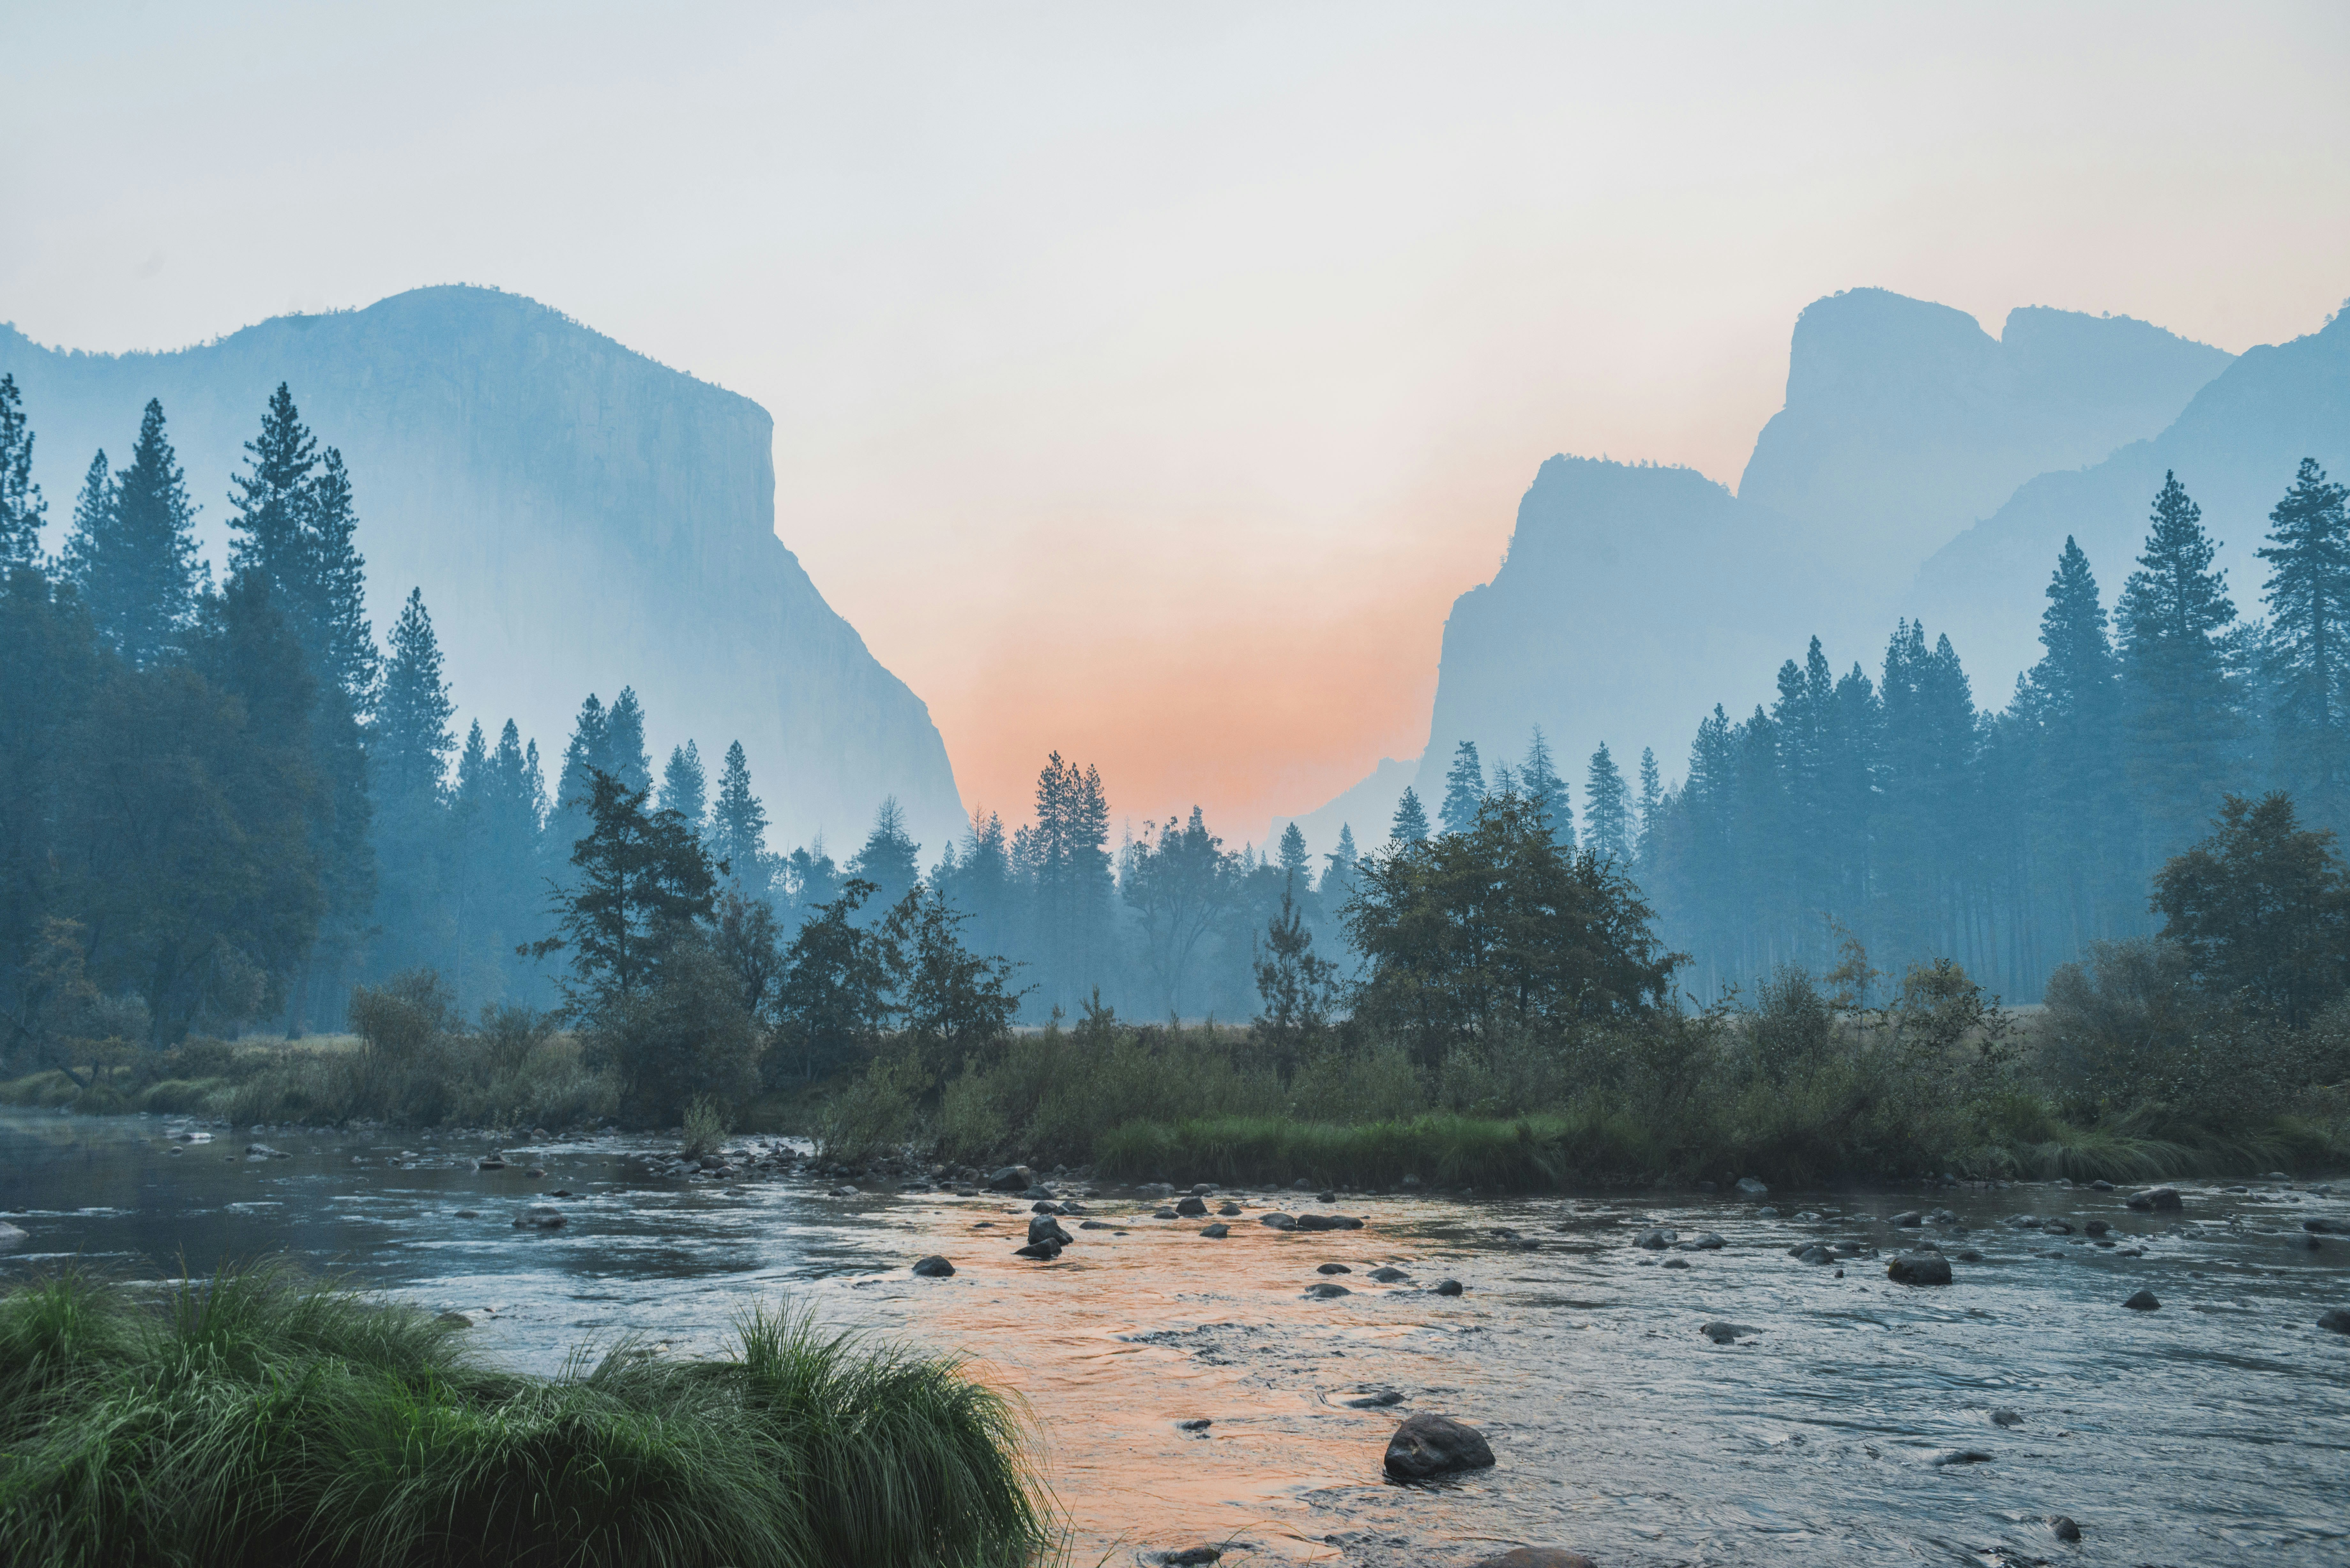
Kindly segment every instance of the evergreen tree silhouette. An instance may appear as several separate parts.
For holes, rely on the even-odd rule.
[[[1446,793],[1439,809],[1439,817],[1446,833],[1465,832],[1474,822],[1486,795],[1485,783],[1475,742],[1460,741],[1446,776]]]

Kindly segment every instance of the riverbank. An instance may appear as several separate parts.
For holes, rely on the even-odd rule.
[[[820,1330],[806,1314],[764,1306],[738,1321],[734,1345],[721,1357],[671,1358],[641,1339],[622,1338],[551,1378],[497,1370],[466,1350],[463,1320],[265,1266],[142,1295],[72,1270],[17,1285],[0,1299],[0,1560],[53,1564],[310,1563],[394,1568],[460,1565],[771,1563],[788,1568],[885,1563],[1024,1564],[1046,1542],[1047,1526],[1016,1407],[947,1356],[882,1348]]]

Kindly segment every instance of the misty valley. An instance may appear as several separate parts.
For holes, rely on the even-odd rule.
[[[776,535],[766,414],[516,296],[452,287],[259,327],[180,355],[76,355],[0,338],[0,1552],[52,1563],[1568,1563],[2337,1562],[2341,1439],[2350,1409],[2350,324],[2235,357],[2127,319],[2019,310],[1997,340],[1955,311],[1870,289],[1819,300],[1797,324],[1786,397],[1735,494],[1690,470],[1554,456],[1527,490],[1505,560],[1446,621],[1425,753],[1260,833],[1190,809],[1137,817],[1079,733],[1044,757],[1018,809],[967,809],[928,709],[830,608]]]

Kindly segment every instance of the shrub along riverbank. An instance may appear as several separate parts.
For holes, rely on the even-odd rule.
[[[419,1311],[266,1268],[182,1285],[152,1303],[78,1273],[22,1284],[0,1299],[0,1561],[43,1564],[533,1565],[921,1565],[1024,1563],[1048,1542],[1015,1410],[948,1359],[857,1345],[787,1314],[746,1319],[733,1354],[721,1360],[674,1360],[627,1341],[549,1379],[494,1371],[463,1351],[461,1330]]]

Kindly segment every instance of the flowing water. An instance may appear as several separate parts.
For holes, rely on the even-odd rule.
[[[1014,1258],[1029,1205],[999,1195],[826,1194],[802,1180],[719,1183],[654,1176],[613,1140],[547,1141],[503,1171],[473,1168],[483,1143],[415,1134],[259,1134],[289,1158],[246,1158],[244,1132],[187,1144],[163,1120],[0,1113],[0,1216],[28,1232],[0,1280],[77,1258],[143,1280],[283,1251],[436,1308],[467,1311],[485,1355],[550,1372],[577,1343],[637,1334],[686,1353],[720,1350],[736,1314],[790,1297],[831,1323],[968,1354],[983,1375],[1028,1401],[1076,1564],[1150,1563],[1171,1548],[1220,1545],[1226,1563],[1465,1563],[1518,1543],[1567,1545],[1608,1568],[1630,1564],[2350,1563],[2350,1337],[2315,1328],[2320,1313],[2350,1301],[2350,1235],[2304,1246],[2304,1218],[2350,1221],[2350,1184],[2186,1183],[2183,1214],[2133,1214],[2118,1194],[2047,1185],[1728,1199],[1648,1195],[1490,1199],[1239,1191],[1229,1239],[1203,1238],[1201,1220],[1149,1219],[1159,1201],[1106,1188],[1082,1203],[1115,1229],[1086,1230],[1056,1262]],[[1460,1416],[1488,1435],[1498,1464],[1449,1481],[1405,1488],[1381,1479],[1382,1447],[1399,1417],[1418,1411]],[[1890,1284],[1879,1256],[1807,1265],[1787,1249],[1809,1239],[1893,1250],[1921,1236],[1961,1261],[1948,1289]],[[1277,1231],[1256,1221],[1271,1208],[1359,1215],[1361,1231]],[[1633,1242],[1650,1225],[1721,1236],[1720,1251],[1650,1251]],[[515,1230],[513,1216],[534,1200],[563,1205],[562,1229]],[[1308,1299],[1323,1262],[1345,1263],[1346,1296]],[[929,1251],[954,1261],[952,1279],[911,1278],[906,1266]],[[1895,1227],[1894,1214],[1946,1208],[1957,1224]],[[2024,1212],[2070,1222],[2072,1236],[2008,1224]],[[2121,1306],[2140,1287],[2159,1296],[2158,1312]],[[2078,1521],[2081,1542],[2059,1542],[2053,1515]],[[1385,1285],[1365,1276],[1385,1264],[1409,1276]],[[1718,1344],[1705,1324],[1753,1329]]]

